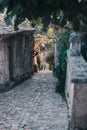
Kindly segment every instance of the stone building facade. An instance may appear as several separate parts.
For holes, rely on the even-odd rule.
[[[26,79],[30,77],[32,73],[33,69],[33,54],[34,38],[34,30],[20,30],[16,32],[11,30],[8,30],[6,33],[7,28],[4,28],[2,32],[0,34],[0,88],[5,88],[5,89],[14,87],[17,84],[24,81]],[[1,89],[2,91],[4,90],[2,89]]]

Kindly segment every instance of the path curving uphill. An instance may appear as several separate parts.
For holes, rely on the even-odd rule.
[[[65,102],[62,98],[58,93],[55,93],[55,89],[56,79],[53,77],[52,72],[48,71],[43,71],[36,74],[30,79],[26,81],[22,84],[18,86],[12,90],[3,94],[0,94],[0,130],[67,130],[68,124],[68,113],[67,106]]]

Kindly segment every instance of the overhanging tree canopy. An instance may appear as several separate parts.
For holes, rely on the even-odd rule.
[[[87,22],[87,1],[85,0],[0,0],[0,11],[3,11],[6,7],[7,11],[6,12],[7,16],[5,18],[5,22],[6,20],[7,24],[11,24],[12,22],[13,17],[14,19],[15,27],[17,27],[17,25],[23,21],[24,21],[25,18],[29,18],[27,19],[34,21],[38,19],[40,17],[45,26],[47,26],[50,22],[50,21],[54,23],[55,24],[60,24],[61,26],[65,25],[66,21],[71,21],[75,28],[77,28],[77,29],[81,26],[86,24]]]

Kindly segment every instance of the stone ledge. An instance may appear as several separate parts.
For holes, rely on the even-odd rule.
[[[71,56],[70,54],[70,50],[68,50],[67,53],[68,58],[68,62],[70,65],[70,69],[71,75],[70,79],[72,83],[87,83],[87,63],[82,56],[83,55],[77,56]]]
[[[35,31],[35,29],[21,29],[17,31],[11,30],[7,30],[1,33],[0,34],[0,40],[2,40],[6,38],[20,34],[24,34],[22,33],[26,34],[30,34],[29,35],[34,33]]]

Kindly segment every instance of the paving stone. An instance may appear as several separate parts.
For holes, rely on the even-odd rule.
[[[18,129],[18,124],[12,124],[11,130],[18,130],[19,128]]]
[[[3,94],[0,94],[0,130],[5,130],[7,125],[5,124],[9,124],[7,128],[7,130],[67,130],[68,124],[68,112],[66,103],[58,93],[55,93],[55,87],[57,80],[53,77],[52,72],[48,71],[43,71],[36,74],[30,79],[26,81],[12,90]]]
[[[30,125],[26,126],[25,125],[24,130],[32,130],[30,126],[28,126]]]

